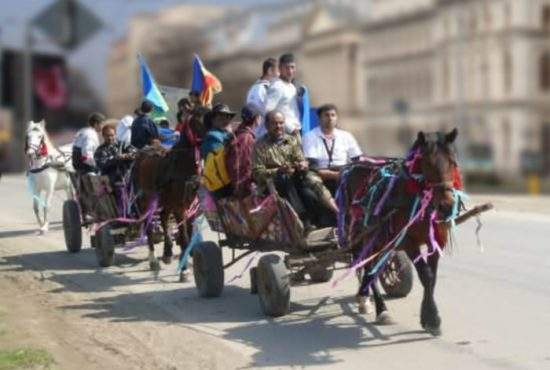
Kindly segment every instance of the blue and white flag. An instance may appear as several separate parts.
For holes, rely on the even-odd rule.
[[[141,75],[143,92],[143,97],[154,105],[157,111],[160,111],[164,113],[169,111],[169,107],[156,84],[153,76],[145,60],[142,56],[138,54],[138,59],[140,66]]]

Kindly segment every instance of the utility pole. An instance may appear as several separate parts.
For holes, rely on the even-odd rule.
[[[0,24],[0,109],[3,105],[3,82],[4,84],[3,77],[3,56],[4,50],[2,40],[2,27]]]
[[[32,57],[33,40],[32,37],[32,23],[26,23],[24,32],[25,44],[23,56],[23,77],[24,81],[23,88],[24,93],[23,116],[23,120],[25,125],[33,119],[33,87],[32,78],[33,80],[32,71],[33,64]]]

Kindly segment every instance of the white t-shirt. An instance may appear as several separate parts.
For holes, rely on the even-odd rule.
[[[78,131],[75,137],[74,141],[73,146],[81,149],[81,153],[84,158],[84,163],[91,166],[95,166],[94,154],[96,150],[100,145],[98,133],[94,129],[90,127],[86,127]]]
[[[126,145],[130,145],[131,143],[131,128],[134,118],[130,115],[126,115],[119,121],[116,127],[116,133],[117,141],[125,143]]]
[[[247,94],[246,100],[246,104],[253,104],[259,107],[264,107],[268,89],[270,85],[270,81],[261,79],[259,79],[252,85]]]
[[[317,160],[317,164],[319,168],[327,168],[333,166],[342,166],[350,163],[351,159],[362,155],[362,151],[356,140],[351,133],[335,128],[333,134],[333,140],[326,139],[321,131],[320,127],[316,127],[305,135],[302,140],[302,146],[306,158],[311,158]],[[329,152],[332,151],[332,162],[329,164]]]
[[[294,84],[279,79],[275,79],[267,91],[264,113],[267,113],[273,110],[278,110],[285,115],[285,128],[287,133],[292,133],[295,129],[301,130],[300,114],[298,100],[297,90]]]
[[[271,83],[271,82],[267,80],[259,79],[252,85],[247,94],[246,105],[251,104],[257,107],[263,111],[265,108],[265,103],[267,95],[267,92]],[[264,118],[263,116],[261,122],[258,126],[255,133],[256,137],[260,137],[266,133],[264,122]]]

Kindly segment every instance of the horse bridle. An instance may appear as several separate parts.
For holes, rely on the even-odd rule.
[[[31,143],[29,143],[29,136],[27,133],[25,141],[25,151],[26,153],[28,149],[32,149],[34,152],[34,156],[37,158],[39,158],[39,151],[42,146],[45,145],[45,139],[43,134],[39,142],[39,144]]]

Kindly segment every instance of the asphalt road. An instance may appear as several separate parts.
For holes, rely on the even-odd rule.
[[[145,247],[118,257],[118,265],[105,269],[99,269],[85,233],[85,246],[81,253],[72,256],[65,251],[60,221],[61,193],[55,199],[52,212],[53,228],[47,236],[37,236],[31,201],[22,176],[5,176],[0,183],[0,279],[28,274],[38,275],[48,287],[42,294],[46,309],[67,320],[86,323],[85,329],[78,325],[70,330],[82,330],[82,336],[101,337],[102,345],[118,349],[108,354],[121,359],[113,365],[131,368],[186,368],[327,367],[339,369],[371,368],[382,369],[550,369],[550,346],[547,339],[550,326],[550,257],[548,240],[550,216],[537,211],[537,203],[525,213],[510,206],[484,214],[481,235],[484,251],[476,246],[475,222],[471,221],[457,229],[454,247],[442,258],[436,294],[442,320],[443,335],[436,339],[422,331],[419,324],[419,310],[422,291],[418,279],[408,298],[388,301],[388,306],[397,325],[376,327],[373,315],[358,315],[353,298],[356,286],[354,279],[346,280],[334,289],[328,284],[294,287],[291,294],[291,314],[279,319],[266,319],[261,313],[257,297],[249,293],[248,275],[226,286],[222,297],[215,299],[198,298],[193,282],[178,283],[175,273],[176,265],[164,266],[158,278],[148,271]],[[85,362],[79,367],[101,368],[103,353],[87,353],[92,362]],[[242,271],[246,260],[226,270],[226,281]],[[128,346],[124,334],[141,338],[139,345]],[[67,362],[60,361],[60,367],[67,368]]]

